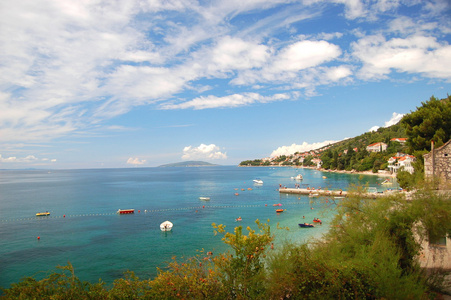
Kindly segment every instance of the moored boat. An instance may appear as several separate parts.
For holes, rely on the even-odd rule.
[[[169,221],[166,221],[160,224],[160,229],[163,231],[168,231],[172,230],[173,225],[174,224]]]
[[[47,212],[42,212],[36,213],[36,216],[49,216],[50,214],[50,212],[46,211]]]
[[[263,184],[263,181],[262,180],[257,178],[258,179],[254,179],[253,182],[256,184]]]
[[[209,201],[210,199],[210,197],[199,197],[200,200],[205,201]]]
[[[132,214],[134,213],[134,209],[119,209],[117,212],[117,214]]]
[[[302,223],[298,224],[300,227],[304,228],[311,227],[315,227],[315,225],[307,223]]]
[[[296,177],[292,177],[292,179],[297,180],[303,180],[303,176],[300,174],[299,173]]]
[[[284,209],[276,209],[276,212],[279,213],[284,212]]]

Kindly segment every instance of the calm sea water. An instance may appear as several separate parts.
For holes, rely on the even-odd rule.
[[[350,183],[365,184],[380,188],[378,177],[328,173],[308,169],[222,166],[218,167],[184,168],[136,168],[132,169],[0,171],[0,286],[6,287],[26,276],[33,276],[39,279],[54,271],[56,265],[65,265],[69,261],[74,265],[76,274],[80,279],[95,282],[100,278],[107,283],[121,277],[126,270],[132,270],[141,278],[153,277],[157,274],[156,267],[163,267],[173,256],[190,257],[203,248],[212,252],[228,250],[219,237],[213,234],[212,223],[225,224],[230,232],[237,225],[256,227],[254,221],[258,219],[265,221],[269,218],[272,231],[276,236],[276,245],[285,240],[304,242],[313,236],[319,236],[327,230],[333,212],[324,212],[318,203],[311,203],[307,196],[280,195],[278,191],[279,184],[292,188],[296,182],[290,178],[301,173],[305,179],[301,182],[314,187],[347,188]],[[303,215],[309,223],[315,217],[321,217],[324,225],[309,229],[298,228]],[[174,225],[172,232],[164,233],[159,230],[159,223],[169,219]],[[135,215],[117,215],[116,210],[134,208]],[[274,203],[282,203],[286,212],[279,214],[275,213]],[[47,217],[35,217],[36,212],[48,211],[52,214]],[[264,185],[254,185],[252,179],[259,178],[264,181]],[[207,202],[198,200],[200,196],[208,196],[212,199]],[[238,223],[234,220],[240,215],[244,221]],[[277,224],[290,230],[277,229]]]

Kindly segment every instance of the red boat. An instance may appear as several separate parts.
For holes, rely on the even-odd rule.
[[[120,209],[116,212],[119,214],[132,214],[134,213],[134,209]]]
[[[279,213],[284,212],[284,209],[276,209],[276,212]]]

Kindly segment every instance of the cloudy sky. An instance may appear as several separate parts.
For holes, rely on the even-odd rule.
[[[391,124],[433,96],[444,98],[451,92],[451,8],[449,0],[247,0],[207,1],[185,0],[87,0],[79,1],[57,0],[2,0],[0,6],[0,168],[74,168],[149,167],[186,160],[202,160],[225,165],[237,164],[241,161],[304,150]]]

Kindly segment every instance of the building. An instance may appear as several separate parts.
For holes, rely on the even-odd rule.
[[[389,140],[391,141],[389,142],[398,142],[402,144],[405,144],[407,140],[407,138],[393,138]]]
[[[386,144],[382,142],[377,142],[379,143],[374,143],[367,146],[366,149],[369,152],[378,152],[385,151],[387,148],[387,144]]]
[[[414,171],[414,167],[411,164],[415,161],[415,157],[411,155],[401,154],[403,153],[398,153],[397,156],[391,157],[388,161],[388,167],[391,173],[397,173],[399,169],[403,168],[403,170],[409,172],[411,175]]]
[[[434,150],[434,142],[431,143],[431,152],[423,155],[424,159],[424,163],[425,179],[430,179],[437,178],[441,187],[451,186],[451,140],[440,147]]]

